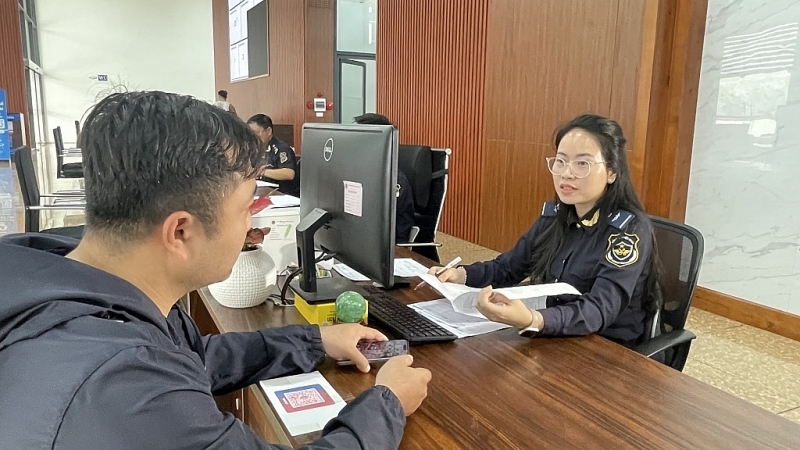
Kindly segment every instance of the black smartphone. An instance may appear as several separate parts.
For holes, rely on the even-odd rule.
[[[396,356],[409,354],[409,345],[407,340],[390,340],[388,341],[358,341],[357,346],[358,350],[366,357],[369,362],[382,362]],[[354,365],[353,361],[349,360],[337,360],[337,365]]]

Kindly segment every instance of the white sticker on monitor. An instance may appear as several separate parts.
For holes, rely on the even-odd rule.
[[[344,181],[344,212],[358,217],[362,217],[363,195],[363,187],[361,183],[348,181]]]

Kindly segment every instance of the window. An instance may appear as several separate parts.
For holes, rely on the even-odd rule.
[[[20,27],[22,42],[28,105],[28,117],[31,135],[29,140],[31,148],[39,148],[46,140],[46,126],[44,120],[44,105],[42,76],[43,72],[41,66],[35,4],[35,0],[19,0]]]

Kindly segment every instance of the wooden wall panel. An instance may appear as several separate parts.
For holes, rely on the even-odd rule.
[[[268,6],[269,36],[269,75],[249,80],[231,83],[230,78],[230,70],[228,8],[228,0],[213,0],[213,23],[216,90],[223,89],[229,91],[229,100],[236,108],[240,117],[245,120],[255,113],[264,113],[270,116],[275,123],[286,123],[295,125],[295,144],[300,143],[301,129],[305,116],[304,85],[304,76],[305,2],[297,0],[269,0]]]
[[[685,216],[694,132],[698,91],[708,0],[659,0],[656,21],[658,39],[654,51],[653,73],[645,153],[646,155],[643,194],[645,207],[649,213],[682,222]]]
[[[637,0],[555,0],[532,2],[524,0],[492,0],[489,4],[487,40],[485,124],[485,150],[482,166],[494,168],[486,174],[506,178],[502,184],[496,179],[485,179],[480,217],[479,244],[498,250],[508,249],[539,215],[543,202],[555,198],[552,177],[547,170],[544,158],[553,154],[553,134],[558,125],[582,113],[591,112],[613,117],[620,122],[630,141],[634,141],[643,24],[644,4]],[[508,165],[504,171],[495,169],[497,152],[505,144],[509,152],[504,158]],[[498,213],[493,202],[503,198],[503,210]]]
[[[7,98],[7,111],[14,112],[21,112],[25,114],[26,129],[29,123],[27,98],[23,59],[23,54],[18,5],[17,1],[0,1],[0,26],[3,36],[0,40],[0,89],[6,90]],[[30,137],[27,142],[31,142]]]
[[[483,167],[484,130],[483,126],[486,52],[486,23],[488,0],[461,1],[457,0],[378,0],[377,71],[378,86],[377,99],[378,112],[385,114],[400,128],[400,142],[452,148],[450,185],[440,230],[475,243],[478,238],[482,190],[487,183],[497,182],[485,179]]]
[[[334,83],[333,78],[335,43],[335,2],[331,0],[306,0],[306,11],[304,57],[304,77],[305,81],[303,103],[315,98],[317,93],[321,92],[326,99],[333,100],[334,94]],[[304,108],[304,122],[333,122],[333,111],[326,111],[323,118],[316,117],[313,110]]]

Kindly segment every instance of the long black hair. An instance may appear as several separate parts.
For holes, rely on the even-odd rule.
[[[627,141],[619,124],[614,120],[597,115],[587,114],[575,118],[556,130],[554,142],[556,150],[564,137],[572,130],[579,129],[592,134],[600,145],[603,159],[608,170],[616,174],[616,180],[607,186],[606,190],[597,202],[596,209],[601,212],[600,219],[604,223],[608,214],[621,209],[632,213],[640,220],[649,220],[634,190],[626,157],[625,146]],[[568,224],[569,215],[576,212],[574,206],[565,204],[555,197],[559,207],[555,218],[536,238],[532,257],[531,280],[535,283],[550,281],[550,267],[563,244]],[[652,315],[660,308],[661,298],[658,282],[660,270],[654,236],[652,250],[646,262],[648,273],[645,285],[643,304],[648,315]]]

